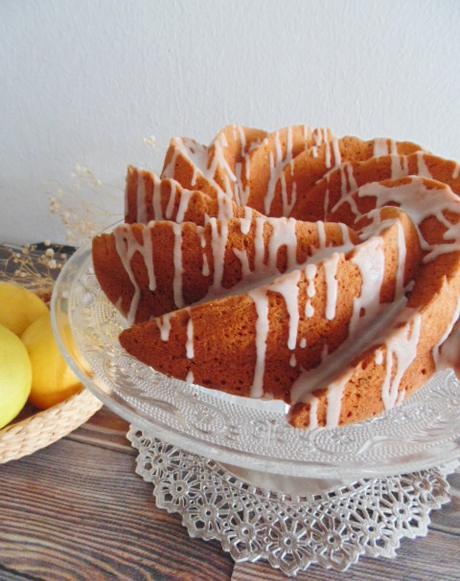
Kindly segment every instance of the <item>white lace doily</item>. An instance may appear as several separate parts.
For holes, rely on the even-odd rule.
[[[138,451],[136,472],[152,485],[157,506],[171,513],[179,513],[190,536],[210,540],[217,539],[236,562],[265,559],[273,566],[292,576],[314,564],[343,571],[364,555],[374,557],[395,557],[402,538],[412,538],[427,535],[430,510],[437,509],[449,501],[449,485],[445,477],[455,470],[456,464],[391,477],[358,481],[323,493],[305,496],[293,496],[256,487],[241,480],[214,461],[183,451],[172,445],[147,436],[140,430],[132,428],[127,436]]]

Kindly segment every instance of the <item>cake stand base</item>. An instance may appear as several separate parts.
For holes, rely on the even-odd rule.
[[[171,513],[179,513],[190,536],[210,540],[218,540],[236,562],[265,560],[288,575],[295,575],[314,564],[343,571],[363,556],[393,558],[402,539],[427,535],[431,510],[438,509],[450,500],[447,476],[457,468],[456,462],[436,468],[385,478],[359,480],[349,483],[339,481],[286,477],[248,470],[221,464],[187,452],[132,427],[127,437],[138,451],[136,472],[146,481],[152,483],[157,506]]]

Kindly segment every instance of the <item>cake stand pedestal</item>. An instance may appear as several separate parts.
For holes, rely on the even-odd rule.
[[[57,342],[74,373],[101,401],[134,426],[129,437],[139,453],[137,471],[146,480],[153,483],[157,506],[180,514],[189,534],[206,540],[217,539],[236,561],[268,560],[271,565],[292,576],[314,564],[343,571],[363,555],[393,557],[401,539],[426,535],[430,511],[449,501],[447,475],[454,470],[460,455],[460,383],[452,372],[441,372],[407,402],[374,420],[333,429],[296,430],[287,423],[284,402],[242,398],[170,378],[138,362],[123,350],[117,339],[126,323],[101,290],[92,266],[90,245],[80,248],[65,265],[53,290],[52,319]]]
[[[138,453],[136,471],[145,481],[153,483],[153,494],[158,507],[179,515],[190,536],[208,540],[217,540],[236,562],[264,560],[287,575],[294,576],[314,564],[341,571],[345,570],[362,556],[394,558],[401,539],[427,535],[431,511],[439,508],[450,500],[447,476],[456,470],[458,462],[452,462],[443,466],[397,476],[360,480],[345,484],[339,481],[286,477],[232,467],[189,453],[149,435],[140,429],[132,428],[127,436]]]

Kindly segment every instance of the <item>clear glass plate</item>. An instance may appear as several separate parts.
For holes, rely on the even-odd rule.
[[[238,467],[275,474],[323,479],[330,478],[347,480],[390,475],[429,468],[460,457],[460,383],[450,371],[440,373],[412,398],[383,417],[370,421],[341,428],[302,431],[291,427],[285,418],[285,404],[277,401],[261,401],[228,395],[167,377],[129,356],[119,345],[118,335],[126,323],[102,292],[93,271],[90,245],[76,252],[63,269],[54,289],[52,301],[53,323],[58,342],[68,362],[84,384],[111,409],[130,422],[153,435],[190,452]]]

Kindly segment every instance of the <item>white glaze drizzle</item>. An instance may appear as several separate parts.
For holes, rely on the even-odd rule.
[[[161,180],[154,175],[153,178],[153,185],[152,202],[154,214],[154,218],[157,220],[163,219],[163,214],[161,200]]]
[[[163,342],[168,342],[170,334],[171,328],[171,318],[176,313],[172,312],[164,315],[156,319],[157,325],[160,331],[160,337]]]
[[[222,221],[218,222],[215,218],[210,218],[208,222],[211,228],[211,241],[212,257],[214,268],[214,277],[212,286],[210,292],[219,293],[222,291],[222,284],[224,273],[225,255],[228,239],[228,221]]]
[[[176,196],[177,186],[177,181],[176,183],[173,179],[170,183],[170,190],[168,202],[165,212],[165,218],[169,220],[171,219],[173,214]]]
[[[325,315],[328,320],[332,320],[335,318],[338,295],[338,290],[337,271],[340,260],[340,256],[336,251],[328,260],[324,261],[324,267],[326,283],[326,310]]]
[[[404,290],[404,280],[406,261],[407,250],[405,234],[403,226],[400,220],[396,220],[397,234],[398,260],[398,265],[396,281],[396,296],[399,296]]]
[[[378,349],[375,351],[375,355],[374,359],[376,364],[378,365],[382,365],[384,361],[384,354],[382,349]]]
[[[319,243],[319,248],[322,249],[326,247],[327,239],[325,227],[325,225],[323,221],[317,221],[316,224],[317,229],[318,233]]]
[[[269,312],[268,298],[265,289],[255,289],[248,294],[254,302],[257,314],[256,327],[256,361],[253,382],[250,392],[250,396],[254,398],[259,398],[263,396],[264,392],[263,386],[264,386],[265,361],[266,355],[266,344],[269,328],[268,312]]]
[[[422,151],[418,151],[416,154],[418,168],[417,173],[417,175],[422,176],[420,177],[432,178],[432,176],[426,164],[425,159],[425,153]]]
[[[189,360],[194,358],[194,337],[193,322],[190,310],[189,311],[189,317],[187,325],[186,336],[186,356]]]
[[[136,315],[141,295],[141,291],[133,271],[131,264],[132,259],[135,253],[139,252],[143,258],[146,266],[149,280],[149,289],[155,290],[156,284],[151,255],[152,251],[150,233],[152,227],[144,226],[143,237],[143,243],[139,243],[135,237],[134,233],[130,226],[123,224],[115,229],[113,233],[116,251],[129,278],[133,287],[133,294],[127,315],[128,322],[132,324],[135,320]],[[152,266],[146,265],[148,260]]]
[[[339,424],[342,405],[342,399],[346,386],[353,374],[354,369],[349,369],[342,373],[340,377],[334,381],[328,386],[327,395],[327,409],[326,426],[329,428],[337,427]]]
[[[309,423],[309,427],[310,429],[314,429],[318,427],[318,410],[319,400],[316,396],[311,395],[308,400],[308,402],[310,405]]]
[[[382,387],[382,399],[386,410],[391,409],[396,404],[400,388],[401,382],[406,372],[415,359],[417,354],[417,348],[420,336],[422,319],[420,313],[411,314],[412,321],[411,325],[405,325],[393,331],[387,339],[385,344],[386,350],[385,362],[386,362],[385,378]],[[394,360],[396,360],[396,370],[393,376]],[[404,311],[400,320],[407,316]]]
[[[183,289],[183,267],[182,244],[182,226],[173,222],[171,224],[174,234],[173,261],[174,268],[173,287],[173,291],[174,301],[177,308],[184,306]]]
[[[178,224],[184,222],[185,218],[185,214],[188,208],[190,200],[193,194],[193,191],[183,189],[180,196],[180,200],[175,220]]]
[[[311,263],[306,265],[305,270],[306,277],[307,283],[307,296],[312,299],[316,293],[315,283],[315,279],[317,272],[317,264]]]
[[[376,157],[381,157],[389,154],[390,149],[388,146],[388,140],[385,138],[376,138],[374,141],[373,152],[373,156]]]

